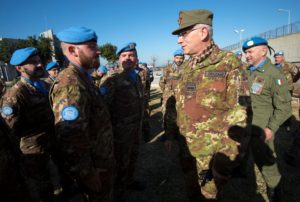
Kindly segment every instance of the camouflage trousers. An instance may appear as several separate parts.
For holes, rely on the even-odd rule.
[[[187,149],[183,149],[180,158],[181,164],[186,177],[186,182],[188,191],[192,197],[203,195],[207,199],[216,199],[218,193],[222,188],[223,185],[229,180],[232,175],[234,170],[240,165],[241,161],[246,154],[246,148],[249,142],[249,138],[241,138],[237,139],[231,132],[227,133],[214,134],[209,132],[203,134],[203,138],[192,138],[186,137]],[[191,190],[197,188],[201,189],[201,194],[197,193],[197,190]],[[244,134],[240,134],[241,137],[246,135]],[[238,131],[234,131],[235,134]]]

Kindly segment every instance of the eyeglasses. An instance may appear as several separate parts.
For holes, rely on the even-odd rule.
[[[201,28],[193,28],[195,29],[185,30],[187,31],[183,31],[177,35],[179,36],[177,37],[181,37],[185,38],[187,35],[188,34],[193,31]]]

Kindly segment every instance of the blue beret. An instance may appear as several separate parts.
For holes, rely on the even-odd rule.
[[[268,43],[267,40],[263,39],[265,38],[257,37],[252,37],[252,38],[244,42],[243,47],[242,46],[243,51],[245,51],[250,48],[261,45],[267,45],[268,47]]]
[[[275,57],[281,55],[279,56],[284,56],[284,52],[283,51],[279,51],[275,53],[274,56]]]
[[[51,61],[53,62],[49,62],[46,67],[46,71],[48,71],[55,67],[58,67],[59,69],[59,63],[57,62]]]
[[[58,33],[57,34],[58,39],[62,42],[74,44],[78,44],[90,41],[97,41],[97,37],[96,33],[92,30],[84,27],[73,27],[66,29]]]
[[[108,71],[107,67],[102,65],[102,67],[101,65],[98,69],[98,71],[104,74],[108,72]]]
[[[236,51],[235,54],[236,55],[242,55],[242,51],[238,50],[240,51]]]
[[[127,44],[121,48],[117,51],[117,55],[119,55],[123,52],[130,51],[136,51],[136,47],[135,49],[136,45],[136,43],[132,42],[131,42]]]
[[[178,55],[184,55],[183,49],[179,49],[177,50],[173,53],[173,55],[174,57]]]
[[[38,50],[36,48],[32,47],[26,47],[28,48],[19,49],[15,51],[12,55],[12,56],[10,60],[10,64],[13,65],[19,65],[26,61],[29,57],[33,56],[38,54]]]

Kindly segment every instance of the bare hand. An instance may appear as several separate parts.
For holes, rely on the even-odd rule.
[[[273,133],[271,129],[267,128],[264,129],[265,135],[265,140],[271,140],[273,136]]]

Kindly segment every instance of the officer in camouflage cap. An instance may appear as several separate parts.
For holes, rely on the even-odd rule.
[[[61,168],[64,172],[65,178],[72,182],[77,182],[85,196],[87,196],[89,201],[113,201],[113,179],[115,163],[113,153],[113,137],[112,128],[109,111],[102,98],[98,89],[94,84],[88,70],[98,68],[100,64],[99,58],[100,54],[97,44],[97,35],[93,30],[83,27],[72,27],[56,34],[61,42],[61,46],[64,54],[70,63],[68,67],[61,71],[54,83],[51,89],[50,96],[50,100],[55,119],[56,138],[58,142],[58,161]],[[64,190],[69,190],[71,187],[65,184]]]
[[[233,53],[218,49],[212,38],[212,25],[213,13],[207,10],[190,10],[188,11],[180,11],[178,22],[180,27],[171,34],[178,35],[178,42],[182,47],[185,54],[190,55],[190,59],[182,66],[181,76],[176,86],[176,99],[177,123],[181,135],[185,137],[189,149],[191,162],[197,164],[197,173],[191,169],[185,171],[187,185],[187,191],[191,201],[199,201],[201,196],[197,195],[197,187],[200,189],[196,184],[188,185],[192,182],[198,182],[192,176],[199,173],[200,179],[201,191],[205,198],[216,198],[218,192],[233,174],[233,170],[239,166],[240,161],[244,155],[244,142],[243,135],[245,135],[244,126],[246,126],[246,111],[238,102],[238,95],[239,87],[237,82],[240,78],[239,68],[241,63]],[[186,154],[184,158],[188,158],[188,154]],[[183,164],[183,168],[188,167]]]
[[[52,189],[51,180],[49,176],[50,171],[47,166],[51,160],[50,149],[54,145],[51,145],[54,135],[54,128],[53,123],[54,119],[49,102],[48,95],[48,90],[45,83],[40,78],[45,74],[38,52],[36,48],[32,47],[25,48],[16,50],[11,57],[10,64],[15,65],[16,69],[21,75],[21,79],[3,95],[1,105],[1,115],[8,126],[10,130],[9,136],[17,140],[17,144],[21,151],[20,164],[24,173],[24,179],[30,193],[31,201],[41,201],[51,198],[53,193]]]
[[[275,150],[274,147],[274,140],[276,132],[281,124],[289,117],[291,116],[291,97],[288,88],[288,84],[285,77],[271,62],[267,55],[268,52],[271,48],[266,40],[260,37],[254,37],[244,42],[243,47],[248,65],[249,63],[248,74],[248,81],[250,92],[253,115],[252,124],[252,143],[251,143],[254,159],[257,165],[260,169],[267,185],[267,193],[270,201],[275,201],[279,200],[277,185],[278,185],[281,177],[277,167]],[[259,139],[265,139],[265,144],[259,144]]]

